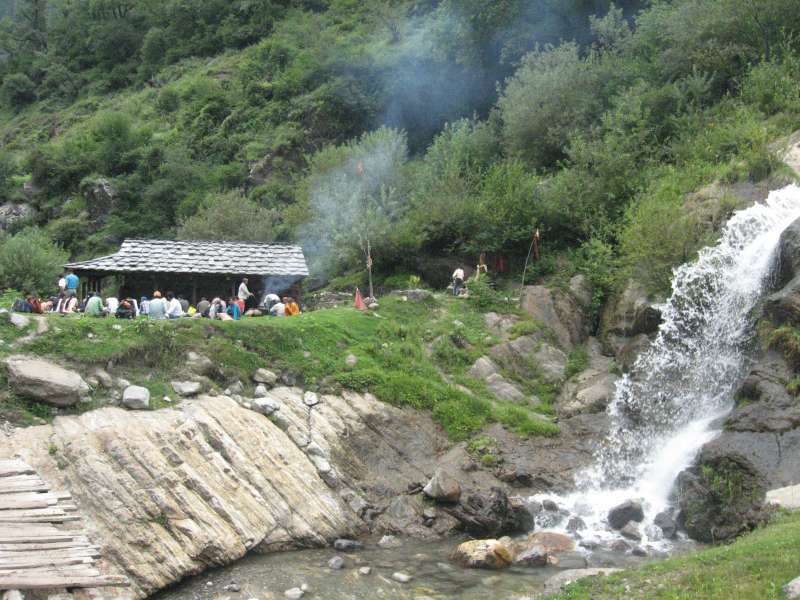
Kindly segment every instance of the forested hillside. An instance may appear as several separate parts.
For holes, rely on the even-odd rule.
[[[0,3],[5,18],[0,34],[2,111],[0,115],[0,200],[32,207],[9,225],[0,253],[0,286],[20,286],[20,271],[42,274],[26,286],[44,285],[65,253],[77,258],[113,251],[123,238],[133,236],[301,241],[324,279],[352,272],[363,263],[362,243],[369,238],[379,276],[418,271],[419,257],[500,252],[518,269],[536,227],[542,231],[546,252],[529,277],[560,271],[585,271],[603,296],[634,267],[653,291],[664,291],[673,265],[689,258],[709,234],[683,206],[685,194],[710,183],[765,179],[778,165],[769,144],[800,127],[800,16],[794,0],[631,0],[615,5],[603,0],[383,1],[319,0],[7,0]]]

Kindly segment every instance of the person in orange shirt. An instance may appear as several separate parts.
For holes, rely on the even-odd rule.
[[[300,315],[301,311],[299,306],[297,302],[292,298],[288,298],[285,302],[286,307],[285,312],[286,316],[293,316]]]

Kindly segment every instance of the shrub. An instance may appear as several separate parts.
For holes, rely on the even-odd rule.
[[[233,191],[209,197],[199,211],[194,215],[183,221],[178,230],[178,238],[185,240],[216,240],[270,242],[274,239],[273,231],[276,218],[274,212],[261,207],[247,198],[240,191]]]
[[[15,73],[8,76],[4,79],[0,93],[7,104],[13,108],[18,109],[36,100],[36,85],[28,76],[22,73]]]
[[[4,288],[15,288],[35,294],[44,294],[55,289],[57,279],[68,259],[68,254],[54,243],[45,232],[37,228],[28,228],[5,240],[0,246],[0,285]]]

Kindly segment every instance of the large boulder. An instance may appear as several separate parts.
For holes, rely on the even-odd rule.
[[[613,399],[616,392],[617,375],[611,372],[614,365],[613,360],[602,355],[599,342],[592,337],[587,345],[590,356],[589,366],[583,371],[570,378],[563,387],[558,400],[558,407],[559,415],[563,417],[570,417],[582,413],[595,413],[603,411]]]
[[[570,349],[575,345],[582,343],[588,337],[589,329],[589,322],[583,309],[573,296],[558,289],[551,289],[544,286],[527,286],[522,289],[521,306],[531,317],[540,322],[554,334],[562,348]]]
[[[134,410],[145,410],[149,408],[150,404],[150,393],[148,389],[140,386],[134,386],[132,385],[125,388],[122,398],[122,402],[125,407]]]
[[[547,554],[569,552],[575,549],[575,541],[568,536],[554,532],[546,531],[529,534],[527,541],[527,547],[542,547]]]
[[[466,568],[488,569],[497,570],[509,567],[513,561],[512,556],[508,549],[502,543],[495,539],[487,539],[485,540],[473,540],[465,542],[458,546],[450,558],[460,566]]]
[[[171,386],[177,395],[183,397],[190,397],[195,396],[201,393],[203,389],[202,383],[195,381],[171,381]]]
[[[461,495],[461,487],[456,479],[443,469],[439,468],[435,473],[423,490],[426,496],[440,502],[453,503],[458,501]]]
[[[90,389],[88,385],[78,373],[73,372],[45,359],[18,355],[8,357],[5,361],[8,372],[8,380],[15,392],[23,396],[58,407],[64,407],[71,406],[89,397]]]
[[[493,488],[489,494],[472,494],[464,501],[454,507],[445,510],[459,522],[461,529],[474,536],[496,536],[530,531],[534,527],[533,516],[523,502],[515,499],[510,499],[506,493],[500,488]]]
[[[512,341],[496,345],[489,351],[492,359],[520,377],[527,379],[541,377],[550,382],[558,382],[563,379],[567,360],[566,354],[546,341],[544,332],[537,332],[530,335],[520,337]]]
[[[526,396],[518,386],[508,381],[500,373],[493,373],[485,379],[486,386],[493,396],[499,400],[503,400],[515,402],[522,402],[526,400]]]
[[[610,526],[615,529],[619,530],[626,526],[629,522],[641,522],[644,518],[643,508],[641,502],[634,500],[628,500],[610,510],[607,519]]]
[[[787,285],[796,277],[800,274],[800,219],[797,219],[786,228],[781,235],[779,242],[779,269],[776,283],[776,287],[781,288]]]
[[[689,536],[701,542],[712,543],[727,541],[754,528],[765,521],[766,515],[764,508],[766,485],[764,477],[745,456],[707,445],[703,449],[693,467],[681,473],[676,484],[676,495],[681,511],[681,519]]]
[[[636,356],[646,345],[648,341],[647,336],[655,334],[658,330],[662,319],[660,311],[653,305],[647,293],[641,285],[631,280],[620,294],[606,305],[601,321],[602,340],[607,350],[615,356],[621,363],[632,364]],[[623,361],[623,353],[628,355]],[[637,344],[632,344],[635,339]]]

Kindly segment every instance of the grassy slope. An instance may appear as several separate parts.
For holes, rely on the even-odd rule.
[[[73,364],[87,375],[93,366],[103,367],[111,360],[114,375],[150,388],[154,407],[164,406],[163,396],[173,395],[168,382],[187,377],[183,357],[192,350],[205,354],[215,362],[223,372],[213,384],[220,389],[237,378],[252,390],[251,375],[259,367],[266,366],[293,374],[302,385],[327,392],[341,389],[368,390],[386,402],[430,410],[454,440],[464,439],[480,431],[488,422],[499,421],[522,435],[555,435],[559,429],[537,416],[526,406],[492,400],[482,384],[465,376],[470,365],[496,341],[486,329],[483,314],[465,302],[443,296],[427,303],[404,302],[399,298],[385,298],[377,314],[359,312],[349,308],[316,311],[293,319],[252,319],[236,323],[188,320],[177,322],[122,322],[115,320],[50,316],[50,331],[12,351],[52,357]],[[20,402],[9,388],[5,405],[18,411]],[[7,341],[20,334],[5,323],[0,334]],[[28,412],[38,416],[48,412],[40,406],[28,404]],[[471,395],[449,383],[456,381],[470,387]],[[8,342],[0,347],[0,357],[11,353]],[[346,360],[351,352],[358,360],[354,366],[348,366]],[[547,401],[536,410],[547,413],[553,410]],[[103,404],[102,393],[98,394],[95,402],[81,409]]]
[[[800,512],[778,517],[771,525],[741,538],[731,545],[716,547],[687,556],[670,559],[608,577],[588,578],[571,585],[563,592],[550,598],[554,600],[607,600],[616,599],[637,600],[777,600],[784,597],[780,588],[800,574]]]

